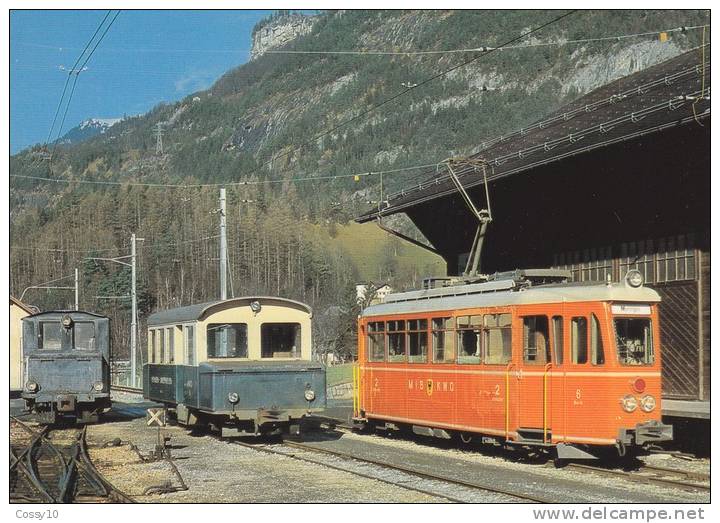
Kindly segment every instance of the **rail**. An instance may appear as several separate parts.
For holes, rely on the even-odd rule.
[[[69,447],[61,445],[50,439],[50,433],[56,431],[61,433],[67,431],[45,427],[38,432],[15,417],[11,416],[11,423],[20,428],[30,436],[30,441],[22,448],[18,442],[11,442],[10,452],[11,456],[10,471],[11,481],[10,496],[12,501],[50,503],[68,503],[81,501],[133,503],[132,499],[116,488],[96,470],[88,454],[86,438],[86,427],[72,430]]]
[[[469,482],[459,479],[430,473],[405,466],[390,463],[339,451],[319,448],[293,441],[285,441],[277,445],[258,445],[237,441],[231,443],[258,451],[279,455],[305,462],[323,466],[362,477],[379,481],[401,488],[425,494],[459,503],[467,503],[465,500],[439,492],[413,486],[405,482],[399,482],[377,475],[369,474],[301,456],[296,453],[281,450],[276,447],[286,447],[312,453],[329,455],[336,458],[355,461],[379,467],[383,469],[397,471],[416,478],[460,486],[470,489],[484,491],[535,503],[553,503],[552,499],[547,499],[502,489],[495,486]]]
[[[632,472],[621,470],[610,469],[589,465],[574,463],[569,463],[566,468],[584,472],[590,472],[613,477],[622,477],[634,482],[648,483],[671,488],[679,488],[689,491],[710,491],[710,485],[708,485],[664,477],[652,476],[644,475],[643,472],[658,473],[662,473],[666,475],[683,475],[687,478],[693,476],[702,481],[709,480],[709,476],[680,470],[661,467],[647,466],[642,466],[636,471]]]
[[[143,393],[143,389],[141,388],[137,388],[124,386],[114,385],[110,384],[110,390],[113,391],[142,394]]]

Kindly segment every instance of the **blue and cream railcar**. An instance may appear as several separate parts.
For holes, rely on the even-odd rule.
[[[179,423],[186,426],[201,425],[212,426],[221,431],[223,436],[273,434],[299,430],[299,421],[306,416],[323,411],[326,404],[324,368],[311,360],[311,308],[303,303],[276,297],[244,297],[193,305],[157,312],[148,318],[148,363],[143,370],[144,398],[162,403],[176,415]]]
[[[40,415],[43,422],[54,423],[60,418],[72,418],[81,423],[97,421],[100,414],[111,405],[109,388],[110,380],[109,366],[110,350],[109,318],[91,313],[79,311],[47,311],[23,318],[23,353],[25,357],[25,381],[21,396],[25,401],[27,409]]]

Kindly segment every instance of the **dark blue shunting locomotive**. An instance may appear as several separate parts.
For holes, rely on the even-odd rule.
[[[299,421],[309,415],[324,411],[326,404],[324,367],[311,360],[311,308],[303,303],[276,297],[246,297],[186,306],[156,313],[148,318],[148,364],[143,368],[144,397],[165,404],[184,426],[205,425],[216,427],[224,436],[273,434],[299,430]]]
[[[109,363],[110,351],[109,318],[91,313],[78,311],[48,311],[23,318],[23,337],[22,342],[25,365],[24,387],[21,396],[25,401],[27,409],[40,415],[41,421],[54,424],[60,417],[72,418],[81,423],[97,421],[101,413],[111,405],[109,386],[110,382]]]

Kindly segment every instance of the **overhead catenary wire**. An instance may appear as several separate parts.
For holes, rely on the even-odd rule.
[[[127,247],[102,248],[98,249],[94,248],[82,249],[46,248],[38,247],[16,246],[10,246],[10,250],[28,250],[46,252],[66,252],[84,254],[126,250]],[[142,244],[137,247],[143,249],[162,247],[176,246],[191,243],[195,243],[217,238],[220,236],[218,235],[212,235],[204,237],[168,243]]]
[[[571,10],[563,14],[498,46],[482,52],[476,56],[442,71],[411,86],[407,87],[402,91],[364,110],[352,117],[315,136],[286,152],[273,156],[258,167],[245,175],[248,176],[255,173],[266,166],[281,158],[294,154],[305,146],[315,142],[319,139],[332,133],[364,117],[383,106],[397,99],[411,91],[448,74],[475,61],[484,56],[496,52],[513,43],[521,40],[575,13],[578,10]],[[237,185],[250,185],[254,183],[286,183],[288,179],[277,179],[269,180],[206,184],[153,184],[134,182],[95,181],[85,180],[78,180],[72,181],[53,178],[24,175],[11,175],[11,177],[41,180],[62,183],[79,183],[101,185],[115,185],[176,188],[232,186]],[[295,178],[289,179],[294,181],[306,181],[350,177],[367,176],[373,172],[344,175],[337,175],[322,177],[313,177]],[[423,167],[419,166],[415,168],[427,168],[429,165]],[[390,170],[390,172],[398,172],[398,170]]]
[[[559,113],[525,127],[489,140],[481,142],[480,152],[496,144],[512,137],[527,134],[530,130],[547,128],[557,123],[565,122],[588,112],[594,111],[604,106],[618,102],[632,96],[639,96],[654,88],[687,76],[697,74],[706,67],[707,63],[703,62],[646,83],[625,90],[589,104],[579,106],[572,110]],[[410,192],[420,189],[424,186],[436,183],[448,177],[447,173],[431,178],[426,178],[424,182],[389,195],[387,199],[391,200]],[[502,162],[515,156],[519,153],[524,155],[534,150],[547,147],[554,147],[557,140],[565,140],[567,136],[552,141],[538,144],[527,150],[517,151],[497,158],[493,158],[491,162]],[[642,112],[648,108],[626,115],[622,120],[642,118]],[[667,101],[649,109],[655,111],[668,106]],[[579,131],[571,134],[579,140],[584,131]],[[615,125],[606,121],[604,125]],[[707,43],[700,47],[711,45]]]
[[[691,115],[674,121],[623,135],[612,139],[590,144],[587,146],[558,154],[512,169],[493,174],[488,176],[488,180],[492,181],[521,171],[526,170],[577,154],[615,143],[619,141],[648,134],[655,131],[674,126],[694,120],[697,116]],[[691,94],[687,99],[680,99],[674,98],[637,112],[595,125],[589,128],[563,136],[549,142],[551,149],[565,142],[576,142],[591,134],[604,132],[619,124],[629,122],[636,122],[648,115],[667,108],[670,103],[674,103],[675,110],[692,100],[699,91]],[[494,166],[502,165],[505,161],[516,158],[526,157],[536,151],[546,150],[546,144],[539,144],[527,149],[511,153],[497,158],[487,159],[489,165]],[[393,200],[431,185],[440,183],[451,176],[447,174],[443,174],[416,186],[391,195],[386,199],[387,203]],[[431,197],[435,198],[444,194],[449,191],[442,191],[438,193],[433,193]],[[466,175],[469,171],[465,171],[457,175],[462,176]],[[705,117],[709,116],[709,107],[706,113],[701,116]],[[477,185],[481,182],[470,184]]]
[[[281,183],[323,180],[350,177],[368,176],[374,174],[398,172],[408,170],[428,168],[436,164],[427,164],[399,169],[350,174],[346,175],[316,176],[293,178],[279,179],[205,184],[161,184],[130,182],[97,181],[85,180],[64,180],[46,177],[37,177],[17,175],[10,176],[21,178],[26,178],[63,183],[74,183],[127,186],[137,185],[149,187],[186,188],[192,188],[243,185],[251,185],[273,183]],[[568,41],[563,43],[598,41],[633,37],[654,34],[661,32],[670,32],[678,30],[692,30],[706,26],[693,26],[687,27],[627,35]],[[269,162],[265,162],[260,168],[285,155],[292,154],[305,145],[320,138],[364,114],[360,113],[347,122],[343,122],[329,131],[315,137],[290,152],[275,156]],[[397,96],[404,94],[408,91],[454,69],[454,67],[404,91]],[[507,45],[503,47],[493,48],[493,50],[528,47],[536,44],[528,44],[515,46]],[[368,110],[368,112],[392,100],[389,99]],[[539,45],[550,45],[559,44],[564,42],[547,42]],[[542,26],[517,38],[522,38],[527,35],[542,28]],[[558,18],[545,25],[556,22]],[[573,14],[569,12],[562,17]],[[462,67],[465,63],[455,67]]]
[[[281,158],[286,157],[299,151],[305,146],[315,142],[319,139],[347,126],[351,123],[363,118],[380,108],[412,91],[467,65],[476,61],[482,57],[487,56],[544,29],[556,23],[577,12],[577,10],[569,10],[569,11],[535,28],[529,30],[513,38],[494,48],[482,52],[473,57],[433,75],[412,85],[405,86],[405,89],[368,108],[363,110],[354,116],[313,137],[288,151],[272,157],[263,163],[257,168],[247,174],[251,174]]]
[[[363,116],[409,91],[467,64],[490,52],[512,47],[507,43],[500,46],[490,49],[482,54],[451,68],[408,88],[394,96],[368,109],[346,121],[314,137],[310,140],[285,153],[274,156],[254,170],[250,174],[280,158],[294,153],[304,146]],[[336,175],[324,177],[311,177],[269,180],[222,183],[208,184],[155,184],[131,182],[93,181],[82,181],[76,180],[75,183],[90,183],[102,185],[136,185],[164,187],[215,187],[225,185],[244,185],[274,183],[285,183],[289,181],[308,181],[333,178],[366,176],[365,172],[347,175]],[[517,41],[575,12],[571,11],[537,28],[527,32],[509,41]],[[640,33],[603,38],[607,39],[645,35],[658,33],[654,32]],[[690,30],[704,26],[691,26],[665,30],[664,32],[679,30]],[[40,177],[32,177],[33,179],[49,181],[56,181],[62,183],[67,181],[52,178]],[[585,42],[598,39],[581,39]],[[396,172],[394,169],[388,172]],[[582,40],[575,40],[576,43]],[[418,169],[423,167],[418,165]],[[19,177],[22,175],[13,175]]]
[[[475,46],[477,47],[440,50],[405,50],[407,51],[370,49],[364,50],[290,50],[278,49],[265,51],[265,54],[324,54],[396,56],[436,55],[474,52],[486,48],[490,50],[491,46]],[[577,44],[619,40],[652,36],[657,36],[662,33],[688,32],[711,27],[707,25],[682,26],[674,28],[593,38],[565,40],[509,46],[504,49],[517,49],[552,46],[561,46]],[[250,53],[251,49],[195,49],[162,47],[164,48],[106,48],[110,52],[149,53],[162,53],[166,54],[187,53],[220,54]],[[46,49],[63,50],[80,49],[78,48],[30,42],[17,42],[13,44]]]
[[[89,61],[92,56],[121,12],[122,11],[118,10],[107,26],[102,34],[86,57],[82,64],[78,67],[74,66],[68,75],[75,74],[72,86],[59,128],[58,133],[53,146],[53,150],[50,156],[51,165],[54,156],[64,127],[64,123],[73,97],[79,76],[83,69]],[[99,27],[102,27],[102,23],[108,18],[106,16]],[[97,30],[93,37],[97,34]]]
[[[222,182],[203,184],[169,184],[146,182],[113,181],[91,180],[79,180],[45,177],[28,175],[10,174],[11,178],[25,179],[70,184],[83,184],[125,187],[132,186],[156,188],[195,189],[218,187],[227,187],[290,183],[317,181],[346,178],[365,177],[383,174],[390,174],[414,170],[425,169],[436,166],[435,162],[418,165],[382,170],[371,170],[354,173],[322,176],[311,176],[280,179],[248,180],[232,182]]]
[[[85,53],[109,16],[112,11],[108,11],[100,23],[71,68],[68,72],[66,79],[59,102],[58,103],[48,136],[45,143],[49,143],[63,102],[70,78]]]
[[[369,50],[298,50],[272,49],[265,51],[266,54],[289,55],[356,55],[361,56],[365,55],[378,56],[409,56],[438,55],[477,52],[484,52],[497,49],[491,46],[476,46],[478,47],[443,50],[403,51]],[[669,29],[665,29],[649,32],[626,34],[602,37],[544,42],[537,42],[525,44],[503,46],[502,49],[507,50],[543,47],[573,45],[609,41],[618,41],[626,39],[657,36],[663,33],[668,34],[679,32],[685,32],[707,28],[710,25],[699,25],[697,26],[685,26]]]

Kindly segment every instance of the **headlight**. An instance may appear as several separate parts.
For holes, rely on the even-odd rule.
[[[656,406],[656,402],[655,398],[651,395],[647,395],[641,398],[640,403],[642,410],[646,412],[651,412]]]
[[[98,392],[100,392],[104,389],[104,385],[102,381],[96,381],[93,385],[93,389]]]
[[[238,393],[234,392],[232,392],[228,394],[228,401],[232,404],[237,404],[239,401],[239,397]]]
[[[642,274],[640,271],[633,269],[626,274],[625,279],[628,285],[636,288],[642,286],[644,282],[644,279]]]
[[[627,412],[632,412],[636,410],[638,405],[637,399],[631,395],[627,395],[622,398],[621,402],[623,409]]]
[[[27,391],[32,392],[36,392],[39,388],[39,387],[38,383],[32,380],[30,380],[26,383],[25,387]]]
[[[313,401],[315,398],[315,393],[313,390],[309,389],[305,391],[304,394],[305,399],[309,402]]]

